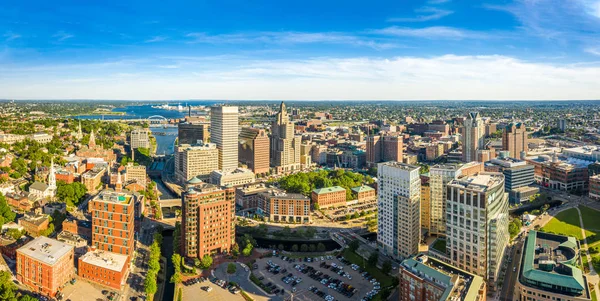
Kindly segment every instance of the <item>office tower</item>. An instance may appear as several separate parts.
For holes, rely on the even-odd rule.
[[[186,191],[182,196],[182,221],[181,230],[182,252],[185,257],[200,258],[207,254],[229,252],[235,241],[235,227],[234,223],[235,205],[235,192],[234,188],[222,188],[218,186],[201,182],[197,180],[192,180]]]
[[[52,297],[56,296],[59,289],[75,276],[74,257],[74,246],[46,237],[40,236],[16,250],[16,276],[17,280],[31,288],[35,292]]]
[[[397,258],[405,258],[418,252],[418,245],[421,238],[420,233],[420,188],[421,180],[419,174],[420,167],[397,162],[387,162],[378,164],[378,193],[378,243],[384,250],[388,254]]]
[[[435,165],[430,168],[429,178],[429,183],[431,191],[430,212],[430,235],[444,236],[446,232],[446,185],[457,177],[461,175],[460,164],[444,164],[442,165]]]
[[[312,157],[311,155],[312,145],[308,143],[302,143],[300,147],[300,158],[301,168],[306,169],[304,168],[309,168],[312,164]]]
[[[200,141],[209,142],[209,134],[208,130],[209,126],[207,123],[178,123],[178,144],[196,144]]]
[[[97,249],[120,254],[127,255],[131,258],[134,250],[134,207],[135,199],[131,194],[123,192],[118,192],[110,190],[103,190],[89,202],[89,208],[92,218],[92,246]]]
[[[535,167],[525,161],[507,157],[500,159],[492,159],[490,162],[486,163],[486,171],[494,171],[503,173],[505,180],[505,190],[509,195],[509,200],[511,204],[518,204],[529,199],[529,196],[533,195],[539,191],[539,188],[529,186],[535,182]]]
[[[528,134],[525,125],[521,123],[516,124],[512,123],[504,129],[502,137],[502,149],[509,152],[509,156],[513,158],[519,158],[522,151],[528,152]]]
[[[388,133],[367,137],[366,154],[366,162],[368,167],[375,167],[376,164],[380,162],[396,161],[401,162],[403,158],[403,136],[398,133],[392,134]]]
[[[509,239],[508,226],[508,196],[505,192],[503,175],[499,173],[489,173],[483,172],[475,175],[465,176],[454,180],[447,185],[447,218],[446,231],[447,253],[450,259],[450,263],[459,268],[483,277],[489,283],[493,283],[499,280],[498,275],[501,269],[502,258]]]
[[[196,177],[205,182],[209,180],[211,172],[219,169],[219,151],[214,143],[205,143],[196,145],[182,144],[176,147],[175,152],[175,174],[179,182],[184,183],[193,178]]]
[[[294,133],[294,124],[290,121],[285,104],[281,102],[279,113],[276,116],[276,120],[272,123],[271,132],[271,143],[270,147],[271,151],[271,165],[276,168],[278,173],[283,172],[287,172],[300,169],[300,152],[301,136],[296,136]]]
[[[462,135],[462,154],[463,162],[477,161],[477,151],[484,149],[484,141],[485,127],[483,121],[480,116],[478,112],[471,112],[464,121],[464,125]]]
[[[146,187],[147,181],[147,170],[146,166],[142,165],[135,165],[131,162],[129,162],[125,167],[125,187],[128,183],[129,184],[134,182],[144,187]]]
[[[150,130],[148,129],[137,129],[130,132],[130,146],[133,151],[133,149],[142,148],[150,148]]]
[[[459,269],[451,265],[423,254],[420,254],[403,261],[400,266],[399,273],[399,301],[406,301],[482,301],[486,299],[486,285],[483,278]]]
[[[270,164],[270,140],[264,129],[252,128],[242,128],[239,137],[239,160],[242,164],[246,164],[250,170],[256,174],[265,174],[269,172]]]
[[[239,132],[238,123],[238,106],[213,106],[211,109],[211,142],[216,144],[219,151],[218,169],[226,171],[234,169],[238,167],[238,136]]]

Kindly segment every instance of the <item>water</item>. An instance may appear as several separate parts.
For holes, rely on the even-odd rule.
[[[187,107],[185,111],[168,110],[152,107],[166,104],[161,102],[157,102],[152,104],[134,105],[113,109],[112,112],[126,113],[123,115],[103,115],[99,114],[89,115],[80,115],[75,117],[79,119],[103,119],[107,120],[118,119],[145,119],[155,115],[161,116],[170,119],[176,119],[185,117],[188,114]],[[182,106],[188,105],[195,106],[210,106],[219,103],[215,101],[192,101],[185,103],[181,103]],[[201,115],[206,114],[202,111],[200,112],[192,110],[192,115]],[[171,106],[176,105],[179,103],[169,103]]]
[[[178,129],[177,127],[165,127],[167,128],[159,127],[149,127],[156,139],[157,143],[157,147],[156,154],[159,155],[169,155],[173,154],[174,150],[174,143],[177,137]],[[165,133],[165,135],[161,135],[161,133]]]

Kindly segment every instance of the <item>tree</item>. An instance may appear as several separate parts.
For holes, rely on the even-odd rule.
[[[316,202],[313,206],[315,211],[316,209],[317,211],[320,210],[320,207]]]
[[[239,250],[239,246],[237,243],[233,245],[232,250],[232,255],[235,256],[239,256],[240,252]]]
[[[290,237],[291,235],[291,228],[288,226],[286,226],[281,230],[282,236],[286,237]]]
[[[317,232],[315,228],[311,227],[308,227],[305,234],[306,238],[313,238],[315,236],[316,232]]]
[[[348,245],[348,247],[350,251],[354,252],[359,248],[360,244],[361,243],[357,240],[355,240],[351,241]]]
[[[293,244],[295,245],[292,245],[291,250],[293,252],[298,252],[299,248],[297,244]]]
[[[324,252],[326,249],[325,245],[322,243],[318,243],[317,246],[317,251],[322,252]]]
[[[368,258],[367,263],[371,266],[376,266],[376,265],[378,261],[378,252],[372,252]]]
[[[316,250],[316,246],[314,244],[310,244],[309,247],[309,251],[311,252],[315,252]]]
[[[5,271],[0,271],[0,300],[16,300],[15,296],[15,292],[17,289],[16,285],[12,282],[12,276],[9,272]]]
[[[202,264],[200,260],[201,259],[195,258],[194,259],[194,266],[200,268]]]
[[[179,273],[181,271],[182,259],[181,255],[174,253],[171,258],[172,260],[173,265],[175,270],[175,273]]]
[[[521,230],[522,224],[521,220],[518,218],[514,218],[509,224],[509,232],[511,239],[515,237]]]
[[[251,253],[252,255],[253,245],[249,243],[250,244],[247,244],[245,248],[242,250],[242,254],[247,257],[251,255]]]
[[[175,272],[171,277],[170,282],[176,284],[178,284],[182,282],[182,277],[181,272]]]
[[[17,240],[23,236],[24,235],[23,231],[18,230],[18,229],[11,228],[7,230],[7,234],[13,238],[13,239]]]
[[[381,269],[383,273],[388,274],[392,269],[392,264],[390,260],[386,260],[382,265],[382,269]]]
[[[4,196],[0,193],[0,226],[1,226],[6,223],[14,221],[16,216],[16,213],[12,211],[8,205],[6,200]]]
[[[277,247],[279,251],[280,249],[280,251],[284,249],[284,248],[283,244],[279,244]]]
[[[236,273],[236,264],[232,263],[229,263],[227,266],[227,272],[228,274],[232,274]]]
[[[153,275],[149,272],[145,280],[144,281],[144,288],[145,292],[148,297],[153,296],[156,292],[157,290],[156,273],[153,273]]]
[[[200,267],[203,269],[208,269],[212,266],[213,262],[213,258],[210,255],[206,254],[202,257]]]
[[[307,252],[308,250],[308,245],[306,244],[302,244],[300,247],[300,251],[303,252]]]
[[[63,181],[58,181],[57,184],[56,198],[64,202],[68,205],[73,207],[78,206],[83,199],[87,192],[87,189],[85,185],[79,182],[75,182],[68,184]]]

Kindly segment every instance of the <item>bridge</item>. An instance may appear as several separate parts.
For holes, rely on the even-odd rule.
[[[154,115],[149,117],[148,116],[147,121],[148,121],[150,125],[155,124],[159,124],[168,123],[168,119],[163,116],[159,115]]]
[[[182,206],[182,200],[180,199],[160,199],[159,202],[160,207],[162,212],[163,218],[167,219],[170,218],[177,218],[177,211],[181,212]]]

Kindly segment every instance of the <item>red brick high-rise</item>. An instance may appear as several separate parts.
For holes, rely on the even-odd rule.
[[[92,246],[100,250],[131,256],[134,250],[134,196],[125,192],[118,192],[108,189],[102,191],[89,202],[89,210],[92,216]]]

